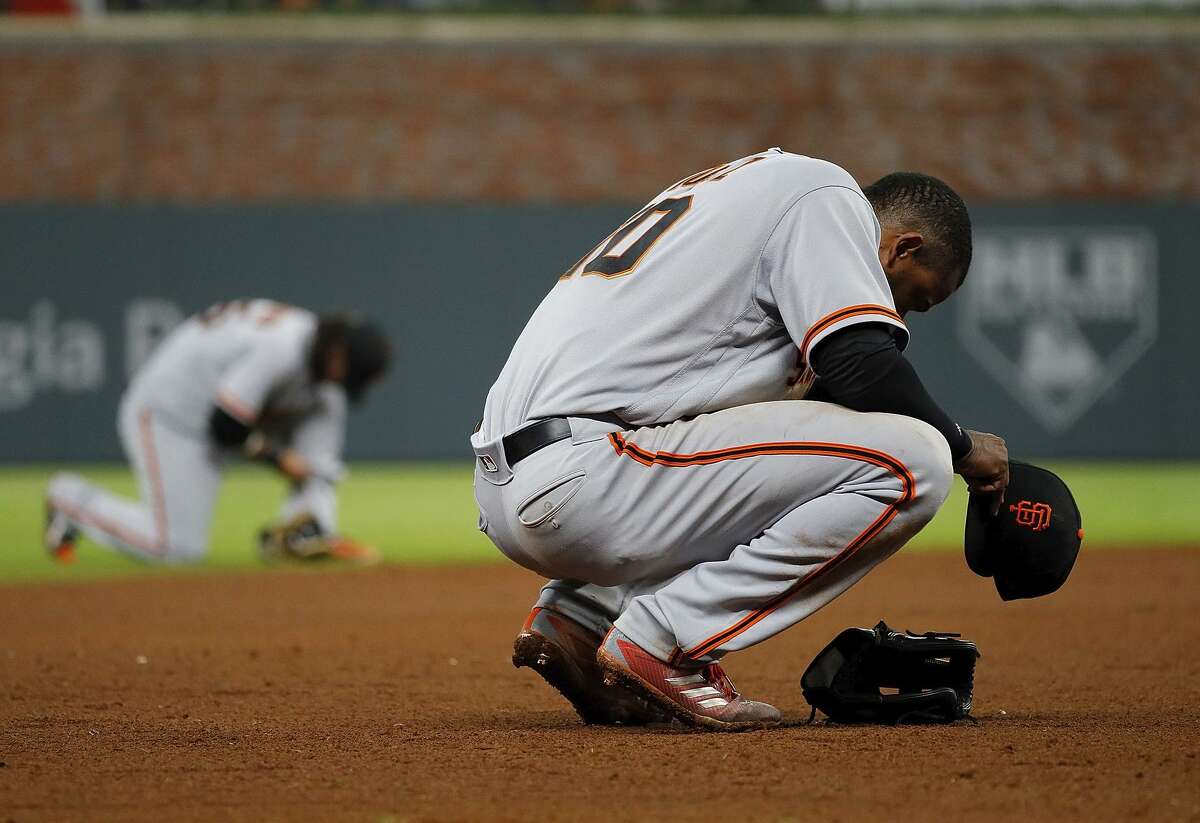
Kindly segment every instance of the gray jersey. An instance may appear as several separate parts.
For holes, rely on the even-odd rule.
[[[132,383],[130,393],[180,431],[200,436],[205,433],[214,403],[249,426],[266,427],[281,421],[295,421],[317,412],[323,403],[320,388],[310,377],[308,356],[318,319],[309,311],[267,300],[239,300],[217,305],[189,319],[167,337]]]
[[[946,441],[934,428],[912,417],[855,412],[830,403],[785,401],[803,396],[814,377],[803,365],[821,339],[852,324],[870,322],[890,325],[902,347],[908,340],[878,256],[880,228],[870,205],[850,176],[836,165],[774,149],[691,176],[662,193],[568,271],[534,313],[488,397],[482,429],[472,437],[481,528],[512,561],[551,579],[537,604],[602,634],[611,630],[671,667],[699,666],[769,638],[824,606],[900,547],[934,515],[951,486],[951,461]],[[502,436],[532,420],[568,416],[572,436],[549,444],[512,466]],[[692,691],[726,705],[714,689]]]
[[[877,255],[881,227],[853,177],[832,163],[772,149],[686,178],[660,194],[565,273],[531,317],[487,399],[479,440],[506,434],[533,420],[557,416],[615,415],[631,426],[646,426],[742,405],[802,395],[813,374],[802,366],[812,346],[834,331],[859,322],[892,324],[902,347],[908,340]]]

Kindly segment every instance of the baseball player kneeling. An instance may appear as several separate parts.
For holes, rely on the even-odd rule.
[[[331,557],[366,563],[376,559],[376,550],[336,536],[336,484],[343,472],[341,458],[348,402],[361,401],[370,385],[382,377],[390,359],[388,343],[377,327],[348,315],[323,315],[267,300],[240,300],[213,306],[175,329],[133,379],[120,404],[118,428],[123,448],[140,484],[141,500],[131,500],[102,489],[73,474],[57,473],[48,484],[45,547],[53,558],[70,560],[80,532],[99,544],[147,561],[195,561],[206,553],[211,518],[224,466],[237,454],[273,465],[290,483],[291,492],[283,504],[280,523],[263,531],[259,544],[266,558]]]
[[[665,190],[565,273],[532,316],[489,394],[480,426],[472,438],[481,529],[514,562],[550,578],[515,643],[514,664],[532,667],[571,701],[586,722],[638,724],[674,717],[694,726],[734,730],[779,722],[776,708],[741,696],[720,667],[723,656],[766,640],[823,607],[906,543],[939,510],[956,471],[979,493],[1001,494],[1007,481],[1007,451],[999,437],[960,429],[931,398],[902,352],[909,339],[903,316],[939,305],[963,283],[971,258],[971,222],[962,199],[936,178],[908,173],[889,175],[863,191],[848,173],[834,164],[773,149],[692,175]]]

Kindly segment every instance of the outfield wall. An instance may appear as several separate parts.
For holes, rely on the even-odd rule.
[[[671,180],[773,146],[830,159],[867,181],[899,168],[917,168],[949,180],[970,200],[1200,199],[1200,18],[1005,19],[975,22],[919,18],[875,21],[768,20],[664,21],[610,20],[168,17],[145,15],[76,24],[0,23],[0,201],[213,203],[291,201],[621,203],[644,199]]]
[[[635,204],[599,208],[406,206],[212,207],[0,206],[0,461],[108,459],[119,455],[114,418],[121,386],[161,334],[185,314],[231,297],[265,295],[312,307],[363,306],[389,329],[398,342],[397,370],[368,406],[355,414],[349,444],[352,458],[463,458],[465,442],[491,383],[524,321],[559,273],[630,212]],[[1200,402],[1196,360],[1200,347],[1194,308],[1200,301],[1200,278],[1192,249],[1200,206],[1157,204],[1136,206],[978,206],[975,265],[962,293],[931,315],[912,317],[912,356],[938,399],[965,424],[1004,433],[1018,454],[1165,458],[1200,455],[1194,417]]]
[[[1200,336],[1191,319],[1200,284],[1188,249],[1200,212],[1200,17],[712,20],[117,15],[84,21],[0,20],[0,461],[116,457],[115,406],[126,377],[166,328],[191,311],[234,296],[267,295],[314,307],[366,306],[394,331],[400,346],[397,374],[355,421],[349,446],[353,458],[459,457],[485,393],[526,317],[558,273],[660,187],[692,172],[774,145],[835,160],[864,182],[898,167],[942,175],[966,195],[979,226],[976,261],[966,291],[943,310],[914,321],[913,355],[937,395],[963,423],[1006,433],[1019,453],[1116,457],[1200,457],[1190,418],[1200,401],[1194,377]]]

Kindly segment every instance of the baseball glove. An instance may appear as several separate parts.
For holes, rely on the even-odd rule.
[[[958,634],[930,632],[919,634],[895,632],[881,621],[874,629],[852,628],[844,630],[812,661],[801,680],[804,696],[813,708],[813,717],[818,709],[835,722],[888,724],[909,723],[948,723],[968,716],[971,710],[974,672],[979,653],[974,643],[960,639]]]
[[[259,555],[268,562],[293,560],[300,561],[336,560],[360,564],[374,564],[381,559],[377,549],[340,536],[325,534],[315,518],[307,514],[300,514],[288,521],[264,528],[259,535]]]

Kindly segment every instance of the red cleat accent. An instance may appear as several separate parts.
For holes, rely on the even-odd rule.
[[[362,544],[346,538],[339,538],[333,542],[329,550],[330,556],[336,560],[361,565],[376,565],[382,561],[382,553],[373,546]]]
[[[76,553],[75,546],[69,542],[56,548],[50,552],[52,559],[61,564],[66,565],[73,564],[76,560]]]
[[[46,513],[43,537],[43,547],[52,560],[65,565],[73,563],[75,559],[75,544],[78,538],[78,532],[66,516],[47,499],[45,506]]]
[[[779,711],[768,704],[742,698],[718,663],[688,668],[677,668],[658,659],[613,627],[605,638],[597,654],[598,661],[607,682],[620,683],[690,726],[714,730],[737,731],[763,728],[779,724],[781,717]]]

